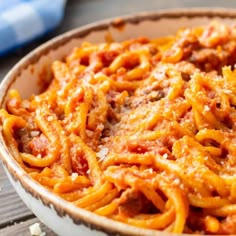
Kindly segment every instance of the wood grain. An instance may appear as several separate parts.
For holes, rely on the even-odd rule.
[[[34,218],[29,220],[21,222],[20,222],[11,226],[7,227],[3,229],[0,229],[0,235],[3,236],[31,236],[29,228],[29,226],[33,225],[35,223],[40,223],[40,227],[42,232],[45,232],[45,235],[48,236],[56,236],[56,234],[41,223],[40,222],[37,218]]]
[[[28,209],[18,196],[14,189],[12,187],[5,173],[1,164],[0,165],[0,190],[1,188],[0,195],[0,228],[13,223],[13,222],[21,220],[26,219],[33,216],[32,212]]]

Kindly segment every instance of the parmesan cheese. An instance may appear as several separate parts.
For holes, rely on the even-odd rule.
[[[168,154],[166,152],[163,156],[164,159],[168,159]]]
[[[29,227],[30,233],[32,236],[45,236],[46,234],[44,231],[43,233],[40,227],[40,224],[38,223],[36,223],[34,224]]]
[[[78,173],[72,173],[71,176],[72,181],[75,181],[78,176]]]
[[[100,160],[103,160],[106,156],[108,153],[109,149],[105,147],[102,147],[99,152],[98,151],[96,155],[98,155],[96,156],[100,158]]]

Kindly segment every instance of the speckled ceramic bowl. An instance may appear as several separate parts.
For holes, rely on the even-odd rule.
[[[0,86],[0,105],[4,107],[4,101],[8,90],[12,88],[17,88],[24,97],[28,97],[33,93],[38,93],[43,79],[50,79],[50,64],[56,59],[61,59],[71,51],[75,46],[79,46],[83,41],[98,42],[104,42],[108,35],[117,41],[142,36],[153,38],[174,33],[181,27],[187,27],[205,24],[212,20],[222,21],[226,23],[231,23],[236,20],[236,10],[222,9],[177,9],[179,10],[164,11],[145,13],[122,17],[122,28],[120,20],[112,19],[92,24],[73,30],[58,37],[41,46],[22,59],[7,75],[2,82]],[[82,209],[76,207],[53,194],[29,177],[13,158],[9,152],[0,131],[0,153],[3,164],[7,174],[16,191],[25,203],[41,221],[58,234],[63,236],[88,235],[149,235],[169,235],[165,232],[159,232],[152,230],[141,229],[108,219]]]

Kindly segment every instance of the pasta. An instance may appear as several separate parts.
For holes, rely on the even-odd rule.
[[[154,39],[142,37],[121,42],[112,42],[99,44],[83,43],[62,61],[55,61],[52,66],[53,78],[45,91],[23,100],[17,90],[9,90],[5,108],[0,110],[0,119],[3,135],[11,153],[30,176],[55,194],[79,207],[92,211],[99,215],[139,227],[176,233],[207,234],[236,234],[236,75],[236,27],[212,21],[209,25],[190,28],[180,29],[175,35]]]

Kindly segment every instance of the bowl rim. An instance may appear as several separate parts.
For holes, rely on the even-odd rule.
[[[106,30],[110,27],[117,27],[117,19],[121,19],[123,23],[138,24],[143,21],[147,20],[152,21],[157,21],[164,18],[178,18],[185,17],[189,18],[202,17],[206,17],[211,18],[215,17],[226,18],[236,18],[236,9],[220,8],[177,8],[161,10],[140,12],[97,21],[71,30],[53,38],[35,49],[22,58],[4,77],[0,84],[0,106],[2,107],[8,89],[21,73],[25,69],[32,64],[36,63],[41,57],[47,54],[52,50],[55,50],[70,40],[77,38],[82,38],[92,32],[97,31]],[[59,216],[69,216],[73,221],[77,225],[83,224],[87,226],[91,229],[97,229],[110,235],[124,234],[135,235],[163,235],[168,235],[168,232],[163,231],[139,228],[98,215],[82,208],[76,207],[71,203],[61,198],[48,190],[29,176],[20,166],[10,153],[4,141],[4,137],[0,131],[0,158],[3,164],[10,173],[14,180],[19,182],[23,188],[35,198],[42,201],[43,204],[50,207],[53,206]],[[179,234],[170,234],[173,235],[181,235]]]

